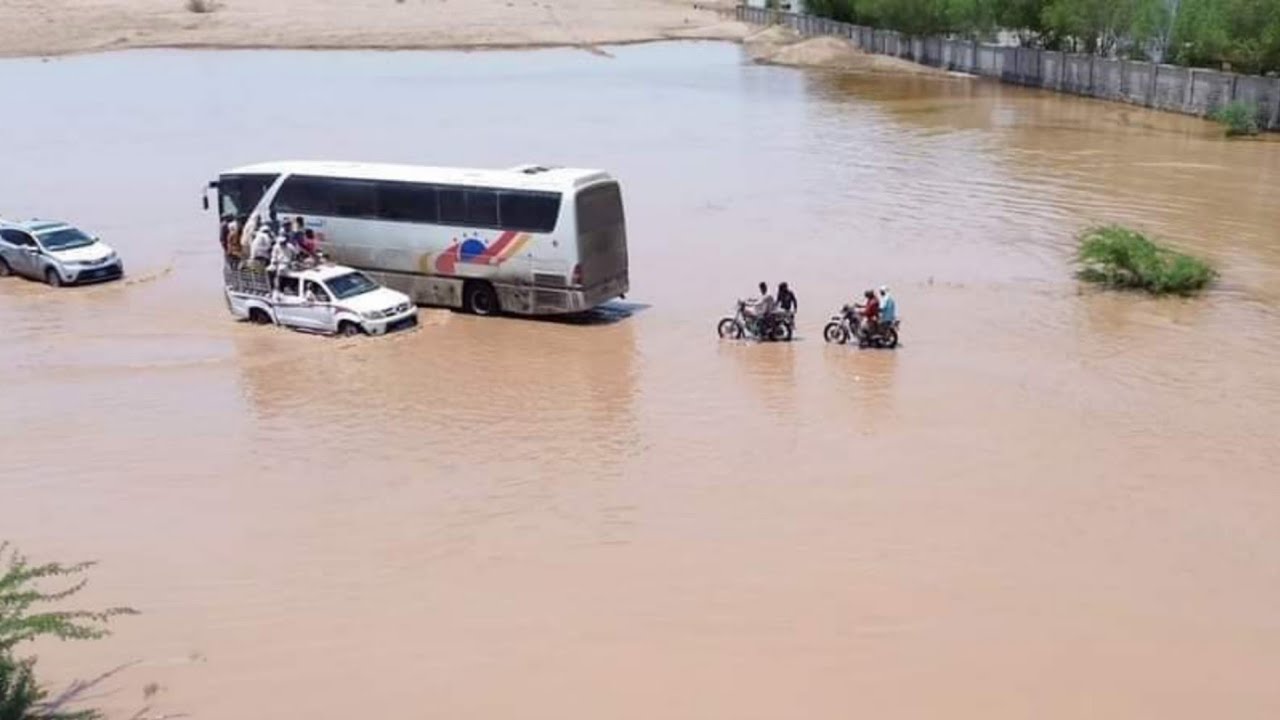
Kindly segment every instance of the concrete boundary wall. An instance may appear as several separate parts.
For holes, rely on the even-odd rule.
[[[937,37],[920,38],[801,14],[740,6],[736,10],[738,20],[756,24],[782,24],[805,36],[829,35],[848,39],[863,51],[905,58],[926,65],[997,79],[1007,83],[1031,86],[1203,117],[1235,99],[1257,106],[1259,125],[1270,130],[1280,130],[1280,79],[1052,51],[991,45],[962,40]]]

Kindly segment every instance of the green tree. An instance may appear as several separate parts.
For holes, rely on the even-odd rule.
[[[982,39],[990,37],[999,29],[1000,0],[947,0],[946,9],[946,19],[950,32],[971,38]]]
[[[14,651],[19,644],[41,637],[53,637],[66,640],[101,638],[109,633],[105,625],[111,618],[137,612],[130,608],[119,607],[98,611],[73,611],[45,609],[66,599],[83,589],[88,580],[83,575],[94,563],[67,565],[56,563],[33,564],[4,541],[0,546],[0,684],[0,720],[93,720],[101,716],[96,711],[70,709],[87,691],[119,670],[114,670],[88,682],[79,681],[52,697],[37,681],[34,674],[35,658],[18,658]],[[68,583],[60,589],[46,590],[40,586],[50,580]]]
[[[860,20],[854,0],[809,0],[806,4],[806,9],[809,13],[843,22],[860,24]]]
[[[948,16],[948,0],[863,0],[864,14],[872,19],[872,24],[909,35],[920,36],[945,33],[950,30]]]
[[[1234,71],[1249,73],[1261,73],[1280,69],[1280,0],[1182,0],[1174,24],[1170,51],[1174,60],[1184,65],[1217,67],[1228,62]]]
[[[995,0],[995,21],[997,26],[1016,33],[1024,46],[1052,44],[1044,19],[1045,0]]]
[[[1077,50],[1104,55],[1119,53],[1142,56],[1155,40],[1159,38],[1167,12],[1163,0],[1050,0],[1044,8],[1042,17],[1045,28],[1056,36],[1070,40]]]

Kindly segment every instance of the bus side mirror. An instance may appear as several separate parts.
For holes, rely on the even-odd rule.
[[[202,201],[204,211],[209,211],[209,201],[208,194],[209,190],[217,190],[219,186],[219,182],[215,180],[216,181],[210,181],[202,193]]]

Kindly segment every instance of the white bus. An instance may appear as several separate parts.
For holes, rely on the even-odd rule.
[[[228,169],[209,187],[217,189],[220,216],[237,218],[244,229],[259,219],[289,222],[300,216],[315,236],[321,250],[338,263],[362,269],[386,285],[406,293],[419,304],[462,308],[477,314],[510,313],[532,315],[582,312],[629,291],[625,222],[619,185],[607,172],[526,165],[508,170],[483,170],[334,162],[275,162]]]

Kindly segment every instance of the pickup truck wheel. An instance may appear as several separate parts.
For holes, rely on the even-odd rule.
[[[464,307],[468,312],[480,316],[490,316],[500,312],[499,300],[495,290],[490,283],[483,281],[469,281],[464,288]]]
[[[251,323],[256,324],[263,325],[271,323],[271,318],[267,312],[260,308],[250,308],[248,319]]]
[[[0,277],[9,277],[12,273],[12,269],[4,258],[0,258]]]
[[[44,277],[47,284],[53,287],[59,287],[63,285],[62,279],[59,273],[53,268],[48,268],[45,272]]]
[[[363,333],[363,329],[358,324],[348,321],[344,321],[339,326],[338,333],[344,337],[354,337]]]

